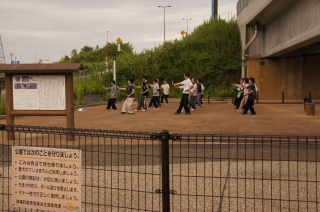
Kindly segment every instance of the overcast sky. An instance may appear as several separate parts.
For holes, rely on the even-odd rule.
[[[41,59],[56,62],[64,55],[70,55],[71,49],[79,49],[86,45],[95,47],[97,44],[101,47],[105,45],[107,41],[114,42],[119,37],[125,42],[130,42],[137,53],[141,52],[144,48],[154,48],[154,38],[156,47],[164,41],[164,9],[157,6],[164,6],[171,5],[171,8],[165,8],[166,26],[166,40],[172,40],[181,38],[180,31],[182,30],[187,31],[187,21],[181,19],[183,18],[187,19],[192,18],[188,23],[189,32],[193,32],[194,28],[202,24],[204,20],[209,19],[211,14],[211,0],[107,0],[50,0],[0,0],[0,33],[5,54],[6,63],[10,63],[10,53],[16,54],[16,59],[22,63],[32,63]],[[228,18],[236,14],[236,5],[238,0],[219,0],[218,12],[222,18]]]

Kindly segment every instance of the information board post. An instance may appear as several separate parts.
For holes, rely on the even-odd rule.
[[[5,73],[6,85],[6,121],[8,125],[15,125],[14,116],[66,116],[67,120],[67,128],[74,128],[74,106],[73,83],[73,73],[83,69],[82,63],[73,63],[71,64],[0,64],[0,72]],[[10,141],[15,139],[14,132],[9,132],[7,137]],[[66,136],[68,141],[73,141],[75,137],[70,134]]]
[[[6,73],[5,78],[6,82],[6,121],[7,125],[14,125],[14,117],[15,116],[11,115],[11,111],[13,111],[13,89],[12,74],[10,74]],[[8,138],[9,140],[13,140],[15,139],[14,132],[8,132]]]
[[[72,73],[68,73],[67,75],[66,73],[66,103],[67,121],[67,128],[74,128],[74,110],[73,93],[73,75]],[[67,139],[68,141],[72,141],[74,140],[74,136],[72,135],[67,135]]]
[[[116,57],[114,57],[113,60],[113,80],[116,81]]]

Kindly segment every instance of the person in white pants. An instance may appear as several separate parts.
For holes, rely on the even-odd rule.
[[[133,114],[132,105],[134,98],[134,87],[132,83],[133,83],[133,79],[129,79],[128,82],[128,87],[124,88],[120,88],[118,87],[119,90],[127,90],[127,98],[123,104],[122,111],[120,114],[125,114],[125,113],[129,114]]]

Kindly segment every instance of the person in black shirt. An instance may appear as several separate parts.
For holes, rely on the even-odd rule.
[[[196,102],[200,108],[201,106],[202,108],[202,80],[200,79],[198,79],[196,83],[197,85],[197,89],[196,87],[197,93]]]
[[[145,76],[143,76],[142,80],[143,82],[141,86],[136,86],[134,85],[135,88],[141,88],[144,90],[141,93],[141,98],[139,100],[138,106],[136,110],[134,111],[140,111],[141,107],[143,107],[143,110],[141,111],[146,111],[148,110],[146,104],[146,99],[149,93],[148,92],[150,88],[150,87],[147,81],[147,77]]]
[[[247,104],[246,102],[244,113],[243,111],[242,115],[247,114],[248,110],[250,109],[251,114],[249,115],[256,115],[256,113],[253,107],[254,103],[254,101],[256,98],[256,87],[254,83],[255,83],[255,79],[253,78],[249,78],[249,86],[247,87],[248,91],[249,92],[243,95],[247,95],[248,97]]]
[[[127,98],[123,104],[122,111],[120,114],[125,114],[127,112],[129,114],[133,114],[133,111],[131,106],[133,102],[134,98],[134,86],[132,85],[133,81],[133,79],[129,79],[128,82],[128,87],[124,88],[119,88],[118,86],[116,87],[120,90],[127,90]]]

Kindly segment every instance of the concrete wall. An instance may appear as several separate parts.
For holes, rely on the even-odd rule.
[[[264,57],[275,57],[280,56],[285,53],[292,51],[315,42],[320,41],[320,0],[300,0],[290,7],[288,4],[288,9],[280,16],[277,19],[266,25],[265,38],[265,52],[262,53]]]
[[[252,22],[252,21],[256,15],[257,16],[272,0],[253,0],[248,3],[244,9],[242,7],[242,10],[240,14],[238,14],[237,19],[237,24],[238,22],[241,37],[242,47],[244,47],[249,41],[254,33],[254,22]],[[251,46],[248,51],[248,53],[255,54],[260,54],[260,50],[259,52],[255,51],[250,51],[251,48],[256,48],[258,45],[260,43],[255,41]]]
[[[320,98],[320,56],[309,56],[305,57],[290,58],[276,59],[271,59],[252,61],[248,61],[248,77],[253,77],[256,79],[256,83],[259,88],[259,97],[264,98],[282,98],[282,91],[286,92],[285,93],[285,98],[303,98],[309,96],[309,91],[313,92],[312,93],[312,98]]]
[[[259,31],[260,34],[258,39],[249,48],[247,54],[261,54],[261,57],[278,57],[289,52],[293,51],[310,44],[320,41],[320,20],[319,16],[320,12],[320,0],[251,0],[248,4],[237,17],[239,27],[243,46],[251,39],[254,31],[254,23],[259,22],[265,29],[265,31]]]

